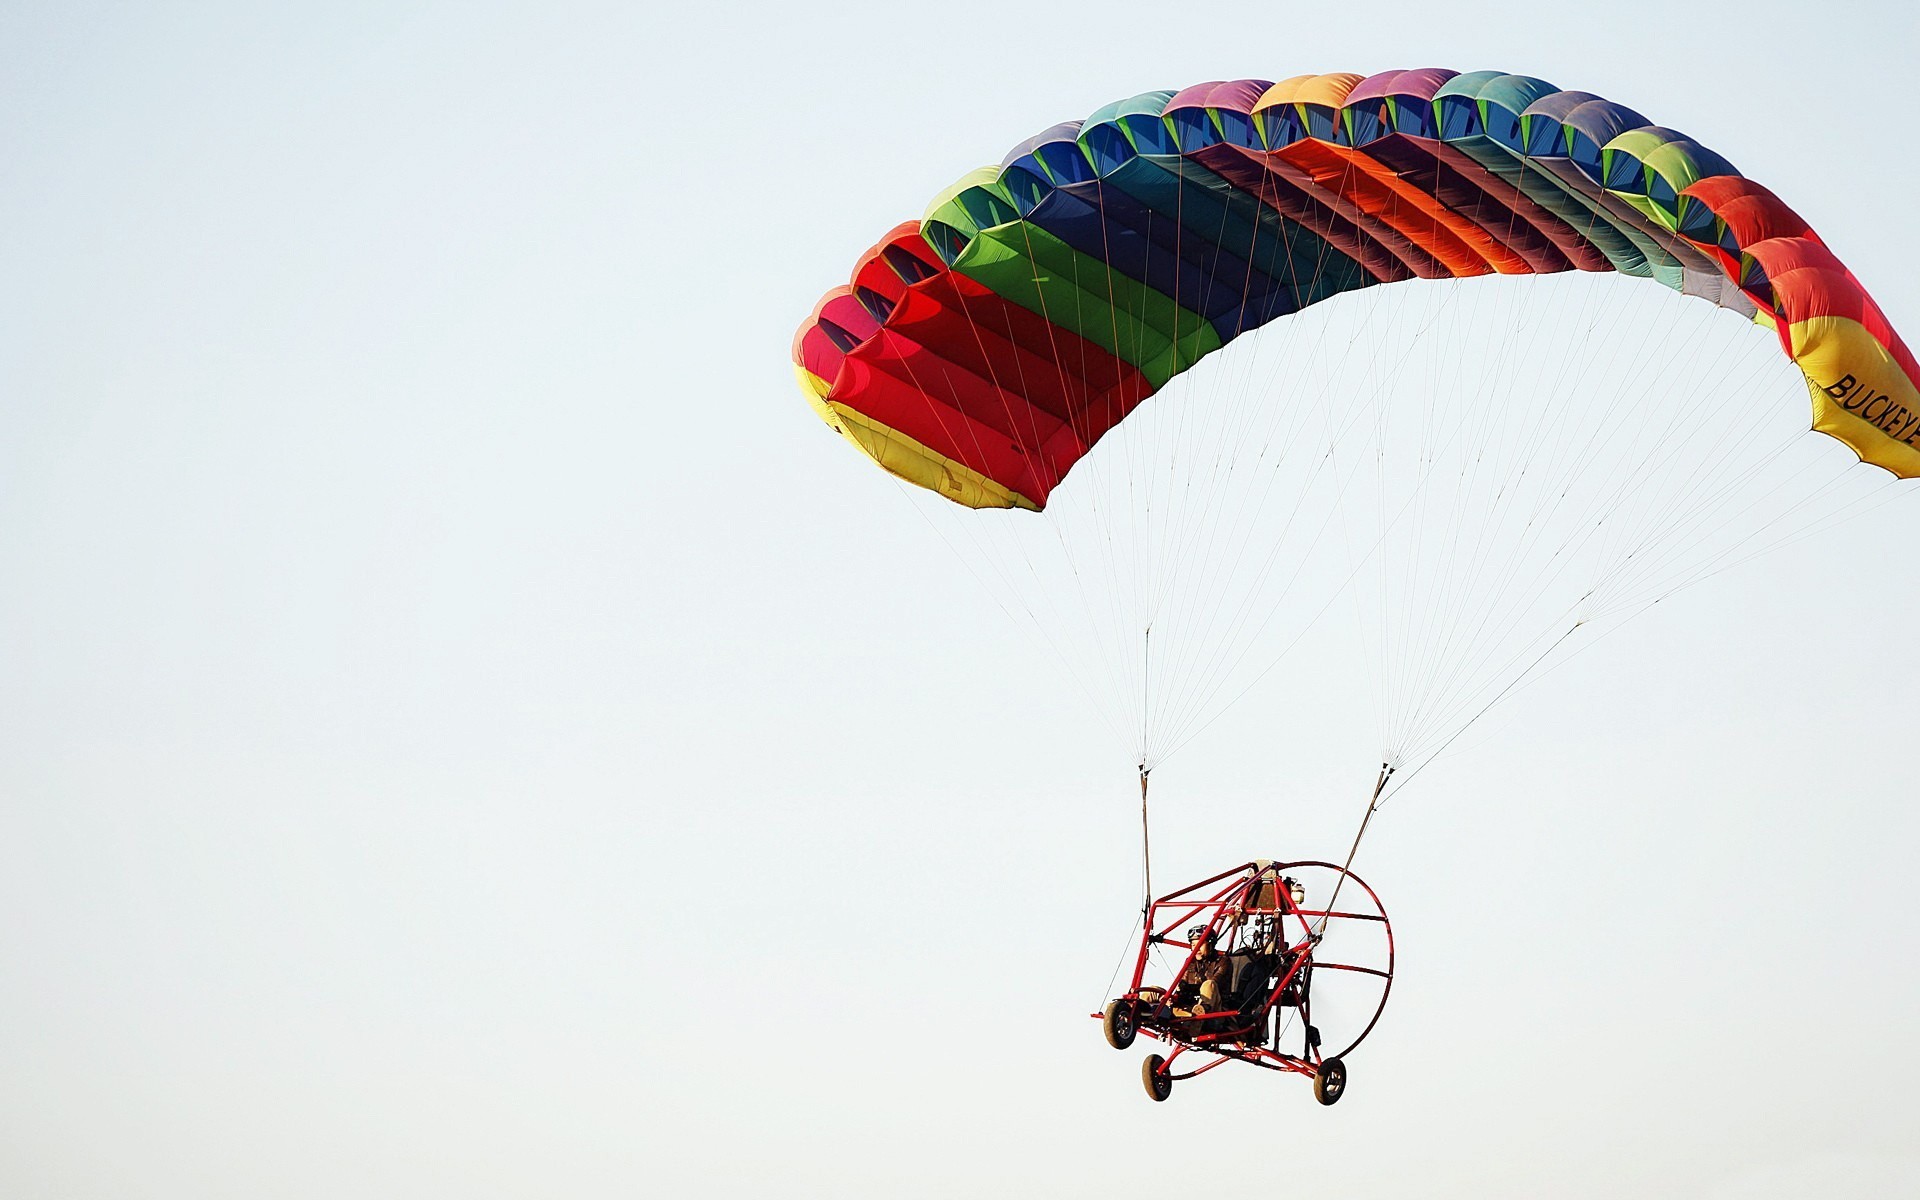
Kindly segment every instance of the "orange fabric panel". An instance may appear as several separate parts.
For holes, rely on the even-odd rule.
[[[1431,254],[1459,278],[1493,273],[1520,274],[1532,273],[1526,261],[1468,220],[1449,212],[1436,201],[1413,190],[1385,167],[1352,149],[1312,139],[1303,139],[1272,153],[1307,173],[1320,187],[1339,193],[1370,217]]]

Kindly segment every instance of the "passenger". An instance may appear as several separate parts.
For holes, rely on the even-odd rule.
[[[1192,955],[1174,987],[1175,1015],[1183,1017],[1200,1016],[1223,1011],[1227,1008],[1228,976],[1228,961],[1213,944],[1213,937],[1207,925],[1195,925],[1188,930],[1188,940],[1192,950]]]

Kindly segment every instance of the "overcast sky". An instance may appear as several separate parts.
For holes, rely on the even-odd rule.
[[[1134,92],[1213,79],[1426,65],[1518,70],[1620,100],[1711,145],[1800,210],[1910,335],[1920,328],[1910,75],[1920,24],[1907,4],[1276,5],[112,5],[12,4],[0,27],[0,1192],[9,1197],[1108,1196],[1285,1185],[1355,1197],[1912,1195],[1920,1192],[1914,961],[1915,497],[1688,590],[1552,673],[1385,809],[1360,864],[1395,916],[1401,975],[1339,1107],[1322,1110],[1302,1082],[1229,1066],[1153,1105],[1091,1021],[1138,898],[1133,762],[890,482],[821,426],[793,386],[787,344],[814,302],[883,231],[1022,136]],[[1327,857],[1344,851],[1380,739],[1320,714],[1312,677],[1252,693],[1159,774],[1158,880],[1198,876],[1253,856]]]

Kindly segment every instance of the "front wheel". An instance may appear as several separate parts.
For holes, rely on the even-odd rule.
[[[1330,1106],[1336,1103],[1344,1092],[1347,1080],[1347,1072],[1342,1059],[1331,1058],[1324,1061],[1316,1071],[1314,1078],[1314,1094],[1320,1104]]]
[[[1149,1054],[1143,1061],[1142,1070],[1142,1080],[1147,1093],[1155,1102],[1163,1102],[1170,1097],[1173,1081],[1170,1074],[1166,1069],[1166,1061],[1160,1054]]]
[[[1107,1005],[1104,1013],[1102,1026],[1104,1035],[1110,1046],[1118,1050],[1126,1050],[1134,1041],[1137,1034],[1136,1010],[1132,1001],[1115,999]]]

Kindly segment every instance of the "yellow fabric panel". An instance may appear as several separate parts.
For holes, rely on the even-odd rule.
[[[1039,506],[1020,494],[894,430],[827,398],[832,385],[796,364],[796,373],[811,406],[829,426],[890,473],[969,508],[1021,508],[1040,512]]]
[[[1264,92],[1252,107],[1251,111],[1257,113],[1266,108],[1282,104],[1292,103],[1297,92],[1302,85],[1319,77],[1313,74],[1306,74],[1291,77],[1274,83]]]
[[[1860,323],[1844,317],[1820,316],[1792,324],[1790,331],[1793,356],[1807,378],[1813,405],[1813,428],[1845,443],[1865,461],[1886,469],[1903,478],[1920,478],[1920,393],[1898,363]]]
[[[1343,72],[1319,75],[1302,84],[1293,97],[1295,103],[1309,103],[1337,109],[1344,105],[1349,94],[1365,77],[1354,73]]]
[[[1296,103],[1315,104],[1337,109],[1343,105],[1347,96],[1364,77],[1357,74],[1344,72],[1318,75],[1313,74],[1296,76],[1275,83],[1264,92],[1252,108],[1253,113],[1279,104]]]

